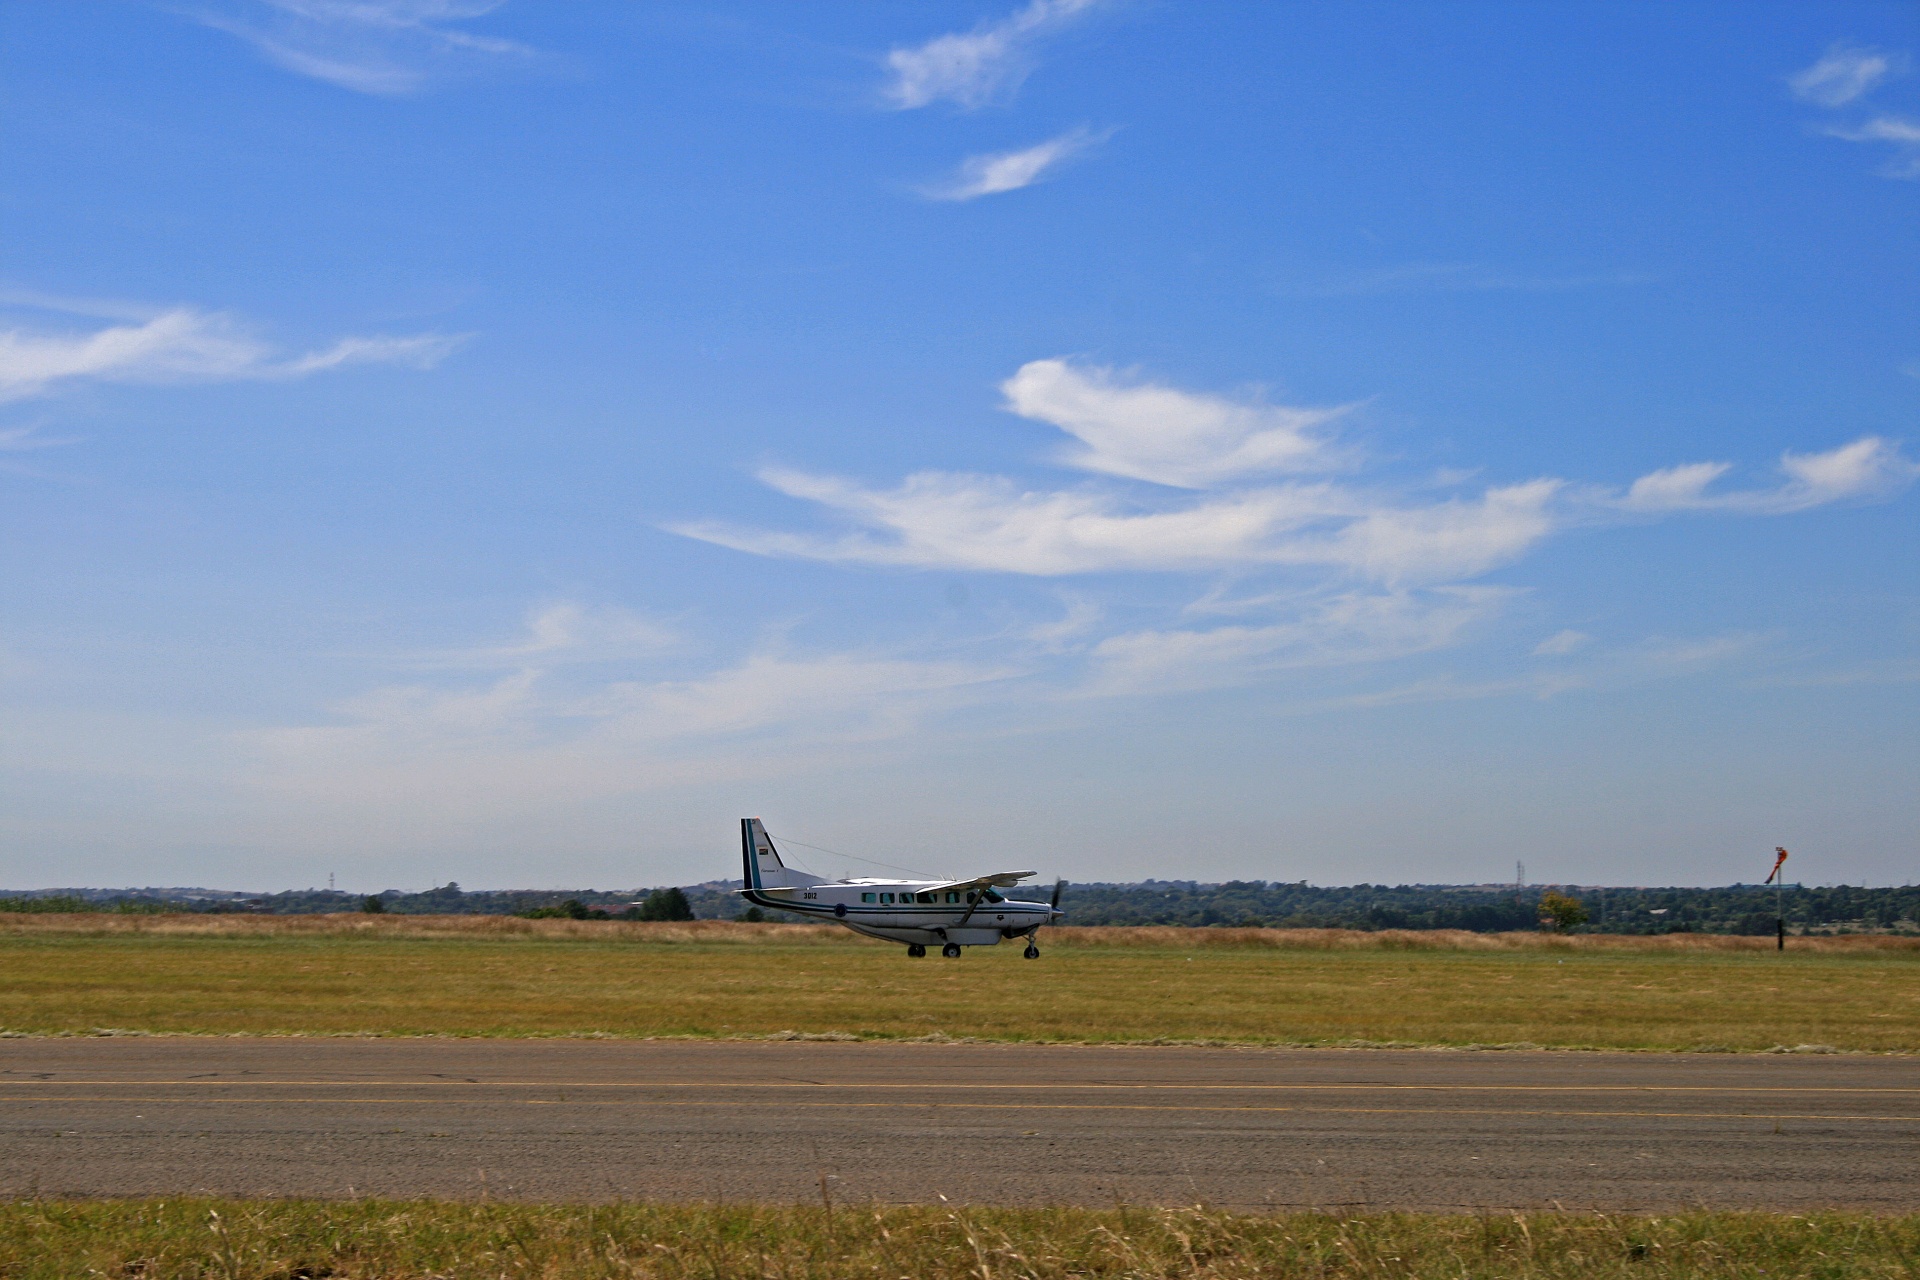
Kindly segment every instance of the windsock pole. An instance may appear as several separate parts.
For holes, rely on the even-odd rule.
[[[1786,932],[1785,927],[1783,897],[1784,885],[1783,866],[1789,855],[1785,847],[1776,847],[1776,861],[1765,883],[1774,883],[1776,888],[1777,936],[1777,950],[1784,951]]]

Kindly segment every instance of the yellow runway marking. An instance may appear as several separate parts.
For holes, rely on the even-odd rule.
[[[1920,1087],[1605,1085],[1509,1085],[1318,1083],[1008,1083],[948,1082],[674,1081],[473,1081],[462,1079],[412,1080],[395,1079],[319,1080],[253,1080],[239,1078],[192,1080],[77,1080],[0,1079],[0,1086],[49,1088],[126,1085],[142,1087],[257,1088],[355,1088],[376,1087],[528,1089],[779,1089],[894,1090],[927,1092],[1096,1090],[1269,1091],[1591,1093],[1824,1094],[1920,1094]]]
[[[1920,1123],[1920,1115],[1899,1116],[1757,1112],[1704,1112],[1506,1109],[1476,1108],[1371,1108],[1288,1106],[1160,1106],[1118,1103],[1062,1103],[933,1102],[918,1104],[930,1110],[1055,1111],[1137,1111],[1146,1112],[1351,1114],[1461,1116],[1806,1120]],[[0,1103],[23,1105],[54,1105],[65,1102],[100,1102],[146,1105],[180,1106],[201,1103],[272,1105],[299,1104],[461,1104],[463,1100],[371,1097],[251,1098],[184,1099],[176,1097],[82,1096],[40,1099],[0,1099]],[[740,1103],[684,1100],[590,1100],[526,1099],[517,1104],[525,1106],[623,1106],[739,1109]],[[802,1102],[770,1104],[813,1109],[898,1109],[905,1104],[894,1102]]]
[[[1112,1103],[925,1103],[927,1109],[1118,1111],[1232,1113],[1370,1114],[1391,1115],[1463,1115],[1549,1117],[1619,1117],[1733,1119],[1815,1119],[1873,1121],[1920,1121],[1920,1116],[1793,1115],[1770,1113],[1732,1112],[1713,1113],[1456,1108],[1378,1108],[1244,1105],[1238,1106],[1160,1106]],[[898,1108],[904,1104],[894,1102],[832,1103],[804,1102],[783,1105],[812,1108]],[[527,1105],[569,1106],[624,1105],[620,1102],[528,1100]],[[632,1104],[677,1106],[730,1105],[677,1102]]]

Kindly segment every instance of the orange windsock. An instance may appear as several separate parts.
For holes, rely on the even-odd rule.
[[[1775,882],[1776,878],[1780,876],[1783,865],[1789,855],[1787,850],[1783,847],[1776,847],[1776,861],[1769,875],[1763,883],[1770,884]]]

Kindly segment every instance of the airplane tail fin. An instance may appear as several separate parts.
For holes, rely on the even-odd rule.
[[[747,889],[767,889],[804,886],[822,883],[822,878],[785,866],[760,818],[742,818],[741,823],[743,850],[743,880]]]

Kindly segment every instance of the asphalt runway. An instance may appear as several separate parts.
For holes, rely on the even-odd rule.
[[[1920,1064],[1909,1058],[834,1043],[142,1038],[0,1039],[0,1194],[480,1197],[532,1200],[679,1199],[866,1202],[1196,1204],[1238,1208],[1653,1209],[1700,1207],[1920,1209]]]

